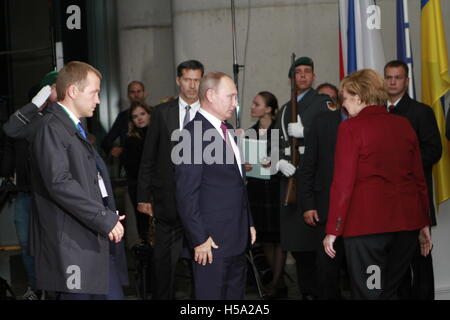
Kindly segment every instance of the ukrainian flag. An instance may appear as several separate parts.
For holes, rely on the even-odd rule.
[[[447,92],[450,88],[450,80],[448,70],[448,54],[445,39],[444,25],[442,19],[441,7],[440,0],[421,0],[421,37],[422,59],[422,101],[432,107],[436,118],[440,133],[443,150],[441,158],[433,168],[436,198],[438,205],[450,198],[450,161],[448,147],[448,143],[445,137],[445,119],[443,106],[441,99]]]

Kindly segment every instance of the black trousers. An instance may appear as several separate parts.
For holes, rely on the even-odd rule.
[[[296,266],[298,286],[299,290],[304,300],[306,296],[312,296],[317,297],[317,290],[316,267],[316,251],[297,251],[291,253],[296,262]]]
[[[129,182],[128,189],[129,196],[132,203],[136,219],[136,222],[138,234],[140,239],[149,242],[149,230],[150,218],[148,215],[141,213],[137,211],[137,187],[136,183]]]
[[[343,241],[342,237],[338,237],[333,245],[336,252],[335,258],[330,258],[325,251],[322,242],[320,243],[316,253],[316,266],[317,270],[316,274],[317,280],[317,298],[321,300],[339,300],[342,298],[340,284],[340,272],[345,258]],[[321,229],[324,239],[326,235],[325,226],[320,226],[316,227]]]
[[[432,257],[431,252],[427,257],[423,257],[420,252],[419,244],[410,265],[407,271],[398,292],[399,298],[403,300],[434,300],[435,296],[434,275]]]
[[[177,263],[180,257],[183,243],[183,230],[181,222],[174,224],[170,224],[157,219],[155,229],[155,240],[153,256],[153,267],[152,282],[154,286],[152,289],[153,295],[153,299],[160,300],[170,300],[175,299],[175,271]]]
[[[381,299],[385,300],[398,299],[398,289],[417,249],[417,244],[418,230],[414,231],[407,231],[350,237],[344,238],[345,251],[350,278],[350,283],[353,299],[368,299],[372,300]]]

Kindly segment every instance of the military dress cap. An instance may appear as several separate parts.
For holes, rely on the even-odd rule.
[[[312,67],[313,70],[314,68],[314,63],[312,59],[308,57],[304,56],[295,60],[294,64],[292,65],[291,65],[288,76],[290,78],[294,71],[294,70],[297,66],[304,65]]]
[[[52,71],[48,73],[44,76],[44,77],[41,82],[41,87],[43,87],[47,85],[51,86],[52,85],[56,83],[57,75],[58,77],[58,72],[56,71]]]

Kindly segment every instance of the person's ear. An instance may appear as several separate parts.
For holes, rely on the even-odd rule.
[[[361,105],[362,102],[359,96],[359,95],[356,94],[355,97],[355,102],[359,105]]]
[[[78,93],[79,90],[76,85],[73,84],[68,87],[66,91],[66,95],[67,95],[72,99],[74,99]]]
[[[207,90],[205,95],[207,99],[209,102],[213,102],[214,96],[215,98],[215,93],[214,89],[211,88]]]

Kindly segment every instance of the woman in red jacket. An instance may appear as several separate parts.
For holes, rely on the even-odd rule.
[[[365,69],[350,74],[342,81],[340,91],[343,105],[347,110],[351,118],[340,125],[337,140],[334,175],[331,190],[329,216],[327,224],[327,235],[323,242],[326,253],[333,258],[335,254],[333,244],[337,236],[343,236],[351,283],[352,295],[354,299],[395,299],[397,289],[411,261],[419,237],[422,254],[427,256],[432,246],[429,230],[429,212],[427,188],[424,177],[419,146],[416,135],[407,119],[388,113],[385,106],[387,99],[383,78],[373,70]]]

